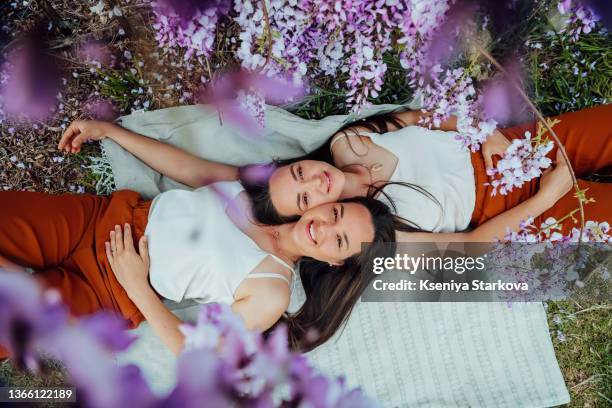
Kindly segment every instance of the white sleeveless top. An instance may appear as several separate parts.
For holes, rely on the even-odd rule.
[[[454,138],[458,132],[432,130],[418,126],[407,126],[398,130],[381,135],[376,133],[360,131],[359,134],[369,136],[374,143],[392,152],[398,159],[398,164],[389,181],[396,182],[408,182],[424,189],[439,201],[439,204],[422,193],[401,185],[389,185],[383,190],[393,200],[399,216],[411,221],[423,230],[435,232],[457,232],[467,228],[471,219],[476,200],[475,180],[470,151]],[[389,203],[383,193],[376,197],[389,205]]]
[[[148,222],[145,232],[148,242],[150,261],[150,279],[152,287],[162,296],[176,302],[189,298],[201,303],[217,302],[230,304],[234,302],[234,293],[242,281],[247,278],[279,278],[289,282],[283,275],[272,273],[250,273],[266,256],[271,256],[282,265],[291,269],[284,261],[260,249],[254,241],[240,230],[231,220],[226,213],[226,204],[209,185],[192,191],[172,190],[162,193],[155,198],[149,211]],[[239,182],[218,182],[213,186],[225,195],[233,198],[243,190]]]

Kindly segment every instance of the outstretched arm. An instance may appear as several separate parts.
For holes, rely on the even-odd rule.
[[[509,231],[517,232],[521,222],[531,217],[536,217],[552,207],[561,198],[572,189],[572,179],[567,165],[558,151],[555,169],[549,169],[542,177],[538,193],[529,199],[489,220],[470,232],[458,233],[415,233],[397,232],[396,237],[398,242],[493,242],[498,239],[502,239]]]
[[[195,188],[217,181],[229,181],[238,179],[238,169],[234,166],[214,162],[203,159],[174,146],[130,131],[112,123],[99,121],[83,121],[79,120],[73,122],[65,131],[58,145],[58,149],[74,153],[78,153],[83,142],[87,140],[100,140],[107,137],[112,139],[135,156],[160,173],[177,181]]]

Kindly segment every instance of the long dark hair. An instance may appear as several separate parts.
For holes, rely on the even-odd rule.
[[[269,178],[264,177],[254,178],[248,176],[253,170],[262,165],[248,165],[239,168],[239,180],[252,201],[253,213],[258,222],[268,225],[279,225],[284,223],[296,221],[300,216],[281,216],[275,208],[271,200],[269,188]],[[389,124],[399,129],[406,125],[391,113],[385,113],[364,118],[347,124],[340,128],[336,133],[352,134],[358,134],[357,127],[365,128],[372,132],[381,134],[389,132]],[[292,164],[299,161],[308,160],[322,161],[335,166],[330,148],[333,135],[325,143],[313,151],[297,158],[273,161],[272,166],[276,168]],[[368,196],[374,197],[378,194],[385,196],[396,214],[397,210],[390,196],[384,192],[384,188],[390,185],[398,185],[415,190],[430,199],[441,208],[440,202],[430,193],[425,189],[418,185],[406,182],[387,182],[377,186],[369,186]],[[422,231],[418,224],[403,217],[402,221],[417,230]],[[355,154],[359,155],[352,146],[349,140],[349,145]]]
[[[376,257],[394,257],[396,252],[395,230],[406,231],[413,230],[392,214],[387,205],[370,197],[355,197],[341,201],[362,204],[370,211],[374,230],[373,242],[358,254],[346,259],[342,265],[336,266],[309,258],[302,258],[299,263],[300,279],[305,292],[306,300],[297,312],[285,315],[268,332],[272,332],[278,324],[284,324],[288,327],[289,343],[292,349],[304,352],[311,350],[328,340],[346,321],[354,306],[374,275],[368,268]]]

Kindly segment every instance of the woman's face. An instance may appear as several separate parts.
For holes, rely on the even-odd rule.
[[[339,265],[346,259],[362,251],[361,242],[373,242],[375,232],[370,212],[364,205],[356,203],[331,203],[321,205],[308,211],[295,223],[292,231],[293,237],[301,252],[301,256],[306,256],[335,265]]]
[[[325,162],[310,160],[305,160],[277,168],[269,179],[269,190],[272,203],[277,212],[284,217],[302,215],[308,210],[323,204],[335,202],[339,199],[345,185],[345,176],[343,172],[335,167]]]

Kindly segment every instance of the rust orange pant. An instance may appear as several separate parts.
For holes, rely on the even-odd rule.
[[[87,315],[103,309],[117,311],[127,322],[132,329],[145,319],[116,279],[107,260],[104,244],[115,225],[128,223],[132,226],[133,236],[136,244],[144,232],[151,202],[142,200],[139,194],[128,190],[116,192],[110,196],[66,194],[56,195],[30,192],[0,191],[0,256],[15,264],[33,269],[35,278],[46,287],[58,289],[73,316]],[[0,359],[4,356],[0,345]]]
[[[595,172],[611,173],[612,167],[612,105],[605,105],[553,117],[561,121],[552,128],[563,144],[578,179],[580,189],[587,189],[586,196],[596,201],[584,205],[585,220],[612,222],[612,184],[587,181],[581,178]],[[483,184],[490,180],[486,174],[484,161],[481,152],[472,153],[472,162],[474,166],[476,179],[476,206],[471,220],[473,226],[479,225],[530,198],[537,192],[539,181],[533,180],[505,195],[491,196],[492,187]],[[553,207],[535,219],[535,225],[539,226],[547,217],[553,217],[559,220],[579,206],[573,189],[558,201]],[[533,137],[537,134],[536,123],[532,122],[514,127],[500,130],[509,139],[523,138],[526,130],[530,131]],[[569,218],[563,224],[562,232],[567,233],[574,227],[580,227]],[[554,160],[557,150],[556,146],[547,156]],[[579,212],[576,217],[579,221]]]

